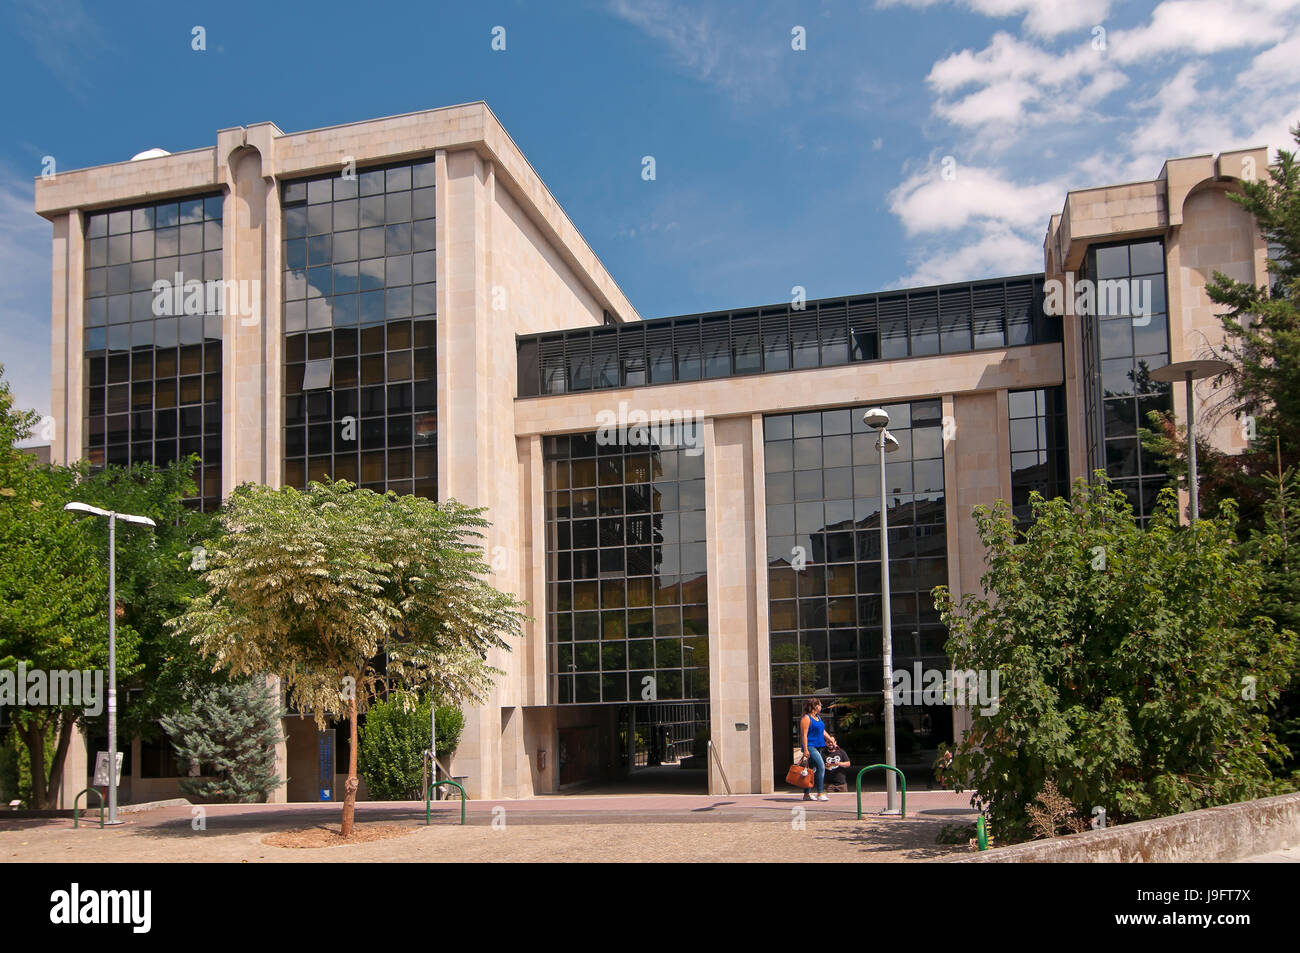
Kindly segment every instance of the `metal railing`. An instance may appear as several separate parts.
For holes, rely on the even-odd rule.
[[[104,798],[102,793],[97,789],[93,787],[89,787],[75,795],[73,811],[74,829],[79,827],[78,802],[83,795],[90,793],[94,793],[99,800],[99,826],[102,830],[104,826]],[[87,809],[89,809],[89,798],[87,798]]]
[[[901,789],[900,818],[906,818],[906,780],[902,771],[894,766],[883,764],[874,764],[862,768],[857,775],[856,787],[857,793],[857,819],[862,820],[862,791],[861,786],[863,773],[878,768],[892,771],[898,775]]]
[[[426,826],[431,823],[431,802],[433,794],[440,785],[452,785],[460,791],[461,817],[461,825],[464,826],[466,822],[466,807],[467,795],[462,785],[452,780],[442,780],[431,783],[426,789]]]
[[[708,751],[722,778],[726,792],[729,797],[732,793],[728,779],[723,768],[720,757],[711,739],[706,742]]]

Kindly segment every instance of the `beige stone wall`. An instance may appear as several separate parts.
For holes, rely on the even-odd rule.
[[[953,414],[957,424],[956,437],[945,445],[945,481],[948,488],[946,503],[949,534],[949,583],[954,592],[962,594],[982,592],[980,580],[984,572],[983,551],[971,513],[977,504],[989,505],[998,499],[1010,500],[1010,458],[1007,389],[954,396]]]
[[[766,768],[771,762],[771,704],[766,589],[760,602],[756,580],[766,574],[766,538],[757,536],[756,514],[763,510],[762,419],[746,416],[710,420],[705,429],[706,503],[709,634],[710,736],[732,793],[764,793],[772,791],[772,779]],[[708,765],[710,793],[719,794],[726,790],[714,762]]]
[[[1206,357],[1224,342],[1224,334],[1218,315],[1224,310],[1210,300],[1205,290],[1217,270],[1238,281],[1264,282],[1266,246],[1255,228],[1253,216],[1229,199],[1229,183],[1215,182],[1190,191],[1182,206],[1182,225],[1171,229],[1167,254],[1170,315],[1171,360],[1180,361]],[[1238,452],[1247,448],[1240,422],[1218,409],[1230,395],[1227,387],[1215,388],[1211,379],[1194,384],[1197,406],[1197,432],[1210,435],[1215,446],[1227,452]],[[1186,401],[1183,387],[1174,387],[1175,412],[1180,420],[1186,420]]]
[[[1217,307],[1204,292],[1216,269],[1241,281],[1265,282],[1266,248],[1251,216],[1227,197],[1243,180],[1262,179],[1267,175],[1269,149],[1262,147],[1206,155],[1169,159],[1154,181],[1069,192],[1062,213],[1051,218],[1044,244],[1046,278],[1059,278],[1080,268],[1089,245],[1158,236],[1165,241],[1171,362],[1205,357],[1224,340]],[[1081,341],[1076,320],[1067,319],[1065,330],[1065,376],[1070,434],[1071,478],[1086,475]],[[1247,446],[1240,422],[1222,413],[1227,391],[1205,380],[1195,384],[1197,431],[1223,451],[1238,452]],[[1183,424],[1187,418],[1185,389],[1176,385],[1173,392],[1175,417]]]

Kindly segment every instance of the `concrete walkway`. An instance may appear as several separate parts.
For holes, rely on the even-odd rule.
[[[460,827],[460,802],[447,800],[433,805],[433,825],[424,827],[424,802],[361,802],[357,808],[358,824],[385,823],[410,828],[410,833],[380,841],[320,849],[293,849],[266,846],[261,838],[273,832],[339,824],[340,804],[208,805],[202,808],[169,807],[123,816],[121,827],[99,830],[91,814],[76,831],[68,819],[0,820],[0,862],[48,861],[93,862],[134,861],[172,862],[433,861],[595,861],[636,862],[909,861],[939,859],[968,848],[935,842],[945,824],[972,824],[975,818],[968,793],[918,792],[909,796],[907,819],[874,817],[884,806],[884,793],[863,793],[864,820],[857,821],[855,794],[831,794],[829,802],[804,802],[799,794],[737,795],[573,796],[467,803],[467,826]]]

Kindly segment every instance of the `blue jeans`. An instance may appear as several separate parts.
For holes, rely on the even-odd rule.
[[[809,746],[809,764],[814,770],[814,781],[815,793],[819,794],[823,793],[824,782],[826,770],[823,754],[824,748]]]

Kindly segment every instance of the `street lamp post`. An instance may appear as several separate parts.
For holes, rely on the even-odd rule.
[[[1189,493],[1189,522],[1196,522],[1199,518],[1199,489],[1194,428],[1195,418],[1193,381],[1218,376],[1230,369],[1229,363],[1216,359],[1183,361],[1167,365],[1151,373],[1151,378],[1159,382],[1173,383],[1182,380],[1186,386]]]
[[[883,704],[886,764],[896,769],[896,749],[893,695],[891,597],[889,571],[887,496],[885,455],[900,448],[897,439],[886,430],[889,419],[888,412],[878,407],[872,407],[864,413],[864,423],[880,433],[876,445],[880,455],[880,524],[882,614]],[[886,813],[898,813],[896,778],[894,771],[887,771],[886,784],[887,788]]]
[[[115,621],[116,617],[115,582],[115,528],[117,520],[129,523],[156,527],[155,521],[147,517],[109,511],[78,502],[70,502],[63,508],[68,511],[83,512],[108,518],[109,536],[109,652],[108,710],[109,810],[108,825],[116,825],[120,823],[117,816],[117,734]]]

